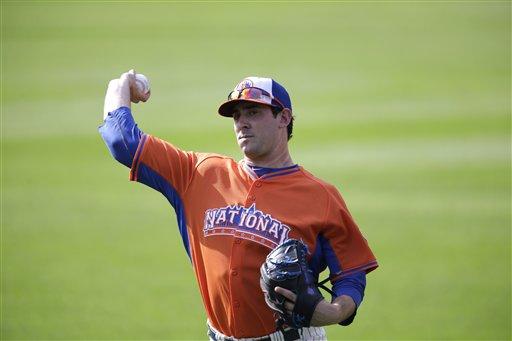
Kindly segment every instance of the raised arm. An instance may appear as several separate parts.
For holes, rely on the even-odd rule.
[[[136,86],[135,77],[135,72],[131,69],[129,72],[122,74],[119,79],[110,80],[107,90],[105,98],[103,120],[103,124],[99,127],[99,131],[110,152],[115,159],[126,166],[130,168],[142,134],[135,123],[131,113],[131,102],[147,101],[150,95],[150,91],[144,92]]]

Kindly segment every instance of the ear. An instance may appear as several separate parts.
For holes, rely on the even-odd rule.
[[[285,127],[287,127],[291,121],[292,119],[292,113],[290,109],[286,108],[282,110],[279,115],[280,115],[280,126]]]

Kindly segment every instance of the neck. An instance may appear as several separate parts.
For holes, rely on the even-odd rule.
[[[294,165],[294,164],[290,155],[287,147],[280,151],[276,150],[272,155],[257,157],[251,157],[247,155],[244,156],[244,160],[247,164],[255,166],[270,168],[281,168],[290,166]]]

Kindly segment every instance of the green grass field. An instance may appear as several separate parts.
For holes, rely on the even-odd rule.
[[[231,122],[216,115],[218,105],[238,81],[248,75],[270,75],[285,85],[291,94],[296,120],[291,149],[295,161],[339,188],[380,262],[380,268],[369,275],[365,300],[352,327],[328,327],[329,339],[511,339],[511,293],[510,100],[511,2],[340,2],[306,3],[262,2],[245,3],[123,2],[26,2],[2,1],[2,110],[1,339],[205,339],[205,316],[191,266],[180,242],[174,213],[163,197],[144,186],[128,182],[128,170],[113,160],[96,130],[101,122],[103,99],[108,81],[133,67],[152,79],[152,99],[133,108],[140,127],[187,150],[219,152],[239,158]]]

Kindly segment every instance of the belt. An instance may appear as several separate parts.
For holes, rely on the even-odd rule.
[[[284,337],[284,341],[293,341],[298,340],[300,339],[300,335],[297,329],[288,329],[286,330],[282,330],[281,333],[282,333]],[[236,341],[238,340],[234,338],[226,337],[218,338],[218,336],[217,332],[213,330],[209,324],[208,325],[208,335],[212,340],[219,341]],[[271,337],[269,336],[264,336],[266,337],[262,337],[254,338],[258,341],[271,341]]]

